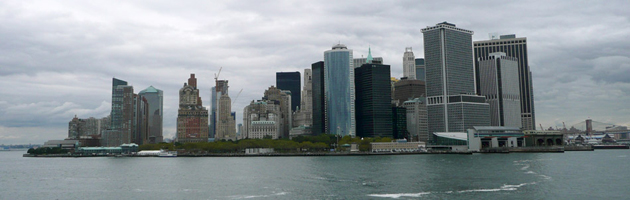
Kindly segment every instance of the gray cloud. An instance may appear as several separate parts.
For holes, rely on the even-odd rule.
[[[496,1],[480,2],[354,1],[325,1],[307,2],[285,1],[264,2],[258,1],[195,2],[143,1],[126,2],[44,1],[0,1],[0,85],[0,143],[41,142],[66,136],[67,123],[75,114],[81,117],[102,117],[108,114],[111,100],[111,77],[127,80],[137,92],[151,85],[164,90],[165,135],[174,136],[178,98],[176,93],[192,72],[197,75],[204,104],[208,105],[214,74],[223,66],[220,79],[229,79],[232,97],[242,88],[243,92],[233,106],[239,120],[243,107],[252,100],[260,98],[267,87],[275,84],[275,71],[300,71],[323,58],[323,52],[339,41],[353,49],[355,57],[366,56],[368,47],[372,48],[373,55],[381,57],[392,66],[392,76],[402,77],[402,56],[405,47],[412,46],[416,57],[423,57],[422,35],[420,29],[444,21],[455,23],[459,27],[475,31],[474,40],[485,40],[490,32],[511,33],[528,38],[529,58],[534,81],[537,121],[547,127],[563,123],[575,124],[588,117],[598,121],[630,126],[630,111],[624,102],[630,101],[629,62],[630,48],[628,3],[624,1],[590,2]]]

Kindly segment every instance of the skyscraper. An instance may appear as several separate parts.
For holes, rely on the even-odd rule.
[[[218,116],[217,121],[217,131],[215,136],[215,140],[236,140],[235,119],[232,115],[231,108],[231,99],[228,94],[224,94],[219,98],[218,105],[219,105],[217,110]]]
[[[472,47],[472,31],[459,28],[454,24],[443,22],[435,26],[422,29],[424,40],[424,46],[426,73],[426,84],[427,102],[429,126],[429,134],[436,132],[463,132],[467,129],[473,126],[489,126],[489,106],[485,101],[484,97],[475,95],[475,80]]]
[[[416,72],[415,57],[412,50],[412,47],[406,47],[405,50],[403,57],[403,77],[407,77],[408,79],[413,80],[417,79],[416,76]]]
[[[294,113],[296,110],[298,106],[299,108],[301,101],[301,94],[300,87],[301,89],[300,72],[295,71],[297,72],[276,72],[276,85],[278,89],[283,90],[289,90],[291,93],[291,109]]]
[[[494,53],[490,53],[489,57],[479,58],[478,63],[480,89],[479,93],[486,97],[486,101],[490,104],[490,117],[492,126],[499,126],[522,127],[520,107],[520,96],[518,72],[518,62],[516,58],[506,56],[506,54],[501,52]]]
[[[112,81],[112,93],[111,116],[110,127],[113,131],[114,130],[120,129],[122,127],[123,115],[123,95],[122,90],[118,90],[118,88],[127,87],[127,82],[119,79],[113,78]]]
[[[426,89],[425,82],[420,80],[408,79],[404,77],[402,79],[394,83],[394,95],[393,100],[397,101],[398,105],[402,105],[402,103],[408,100],[412,99],[426,96]]]
[[[290,129],[292,126],[292,121],[291,102],[291,98],[290,91],[286,90],[281,90],[276,87],[270,86],[264,93],[263,100],[268,100],[272,101],[280,106],[279,114],[280,120],[279,130],[280,134],[279,138],[288,138]]]
[[[518,58],[519,87],[521,100],[521,117],[523,130],[535,130],[536,126],[534,104],[534,96],[532,84],[532,75],[528,64],[527,37],[516,38],[516,36],[512,34],[513,35],[502,35],[499,39],[495,39],[483,41],[475,41],[474,44],[475,62],[479,58],[488,57],[490,53],[498,52],[502,52],[506,53],[506,56]],[[481,86],[477,83],[477,90]],[[477,61],[476,66],[479,66]]]
[[[177,140],[182,143],[189,142],[208,142],[208,111],[202,105],[201,97],[199,95],[199,90],[197,87],[197,80],[194,74],[191,74],[188,83],[184,83],[184,85],[179,91],[179,105],[177,121]]]
[[[125,143],[130,143],[132,139],[134,120],[134,95],[132,86],[127,85],[127,82],[119,79],[113,78],[112,85],[112,98],[111,121],[110,130],[103,132],[102,141],[103,146],[118,146]]]
[[[216,120],[217,112],[216,114],[217,102],[217,95],[216,86],[213,86],[211,89],[211,104],[209,114],[209,138],[213,138],[215,137],[216,129]]]
[[[312,73],[311,69],[304,69],[303,86],[301,102],[299,109],[294,114],[293,121],[294,119],[293,127],[306,126],[311,127],[313,123],[312,100],[313,100],[312,91]]]
[[[424,58],[417,58],[415,59],[416,73],[416,78],[417,80],[426,81],[425,74],[425,62]]]
[[[229,90],[228,81],[229,80],[221,80],[215,79],[215,87],[213,87],[212,99],[211,104],[212,102],[211,109],[212,114],[211,117],[210,117],[212,121],[211,126],[213,129],[210,134],[216,139],[216,135],[218,131],[220,114],[218,111],[219,105],[219,101],[222,95],[225,94],[229,95],[228,88]]]
[[[356,107],[356,132],[358,137],[392,137],[392,122],[391,95],[390,72],[390,66],[381,64],[365,64],[355,70]]]
[[[421,98],[417,98],[403,102],[402,104],[406,109],[407,129],[411,135],[410,137],[414,141],[420,141],[427,142],[430,140],[428,130],[427,115],[426,98],[422,97]]]
[[[348,135],[353,136],[356,134],[355,113],[355,101],[353,55],[352,50],[348,49],[345,45],[337,44],[332,47],[332,49],[324,52],[325,78],[325,90],[327,122],[330,133],[341,135],[343,136]]]
[[[147,100],[148,106],[148,115],[147,119],[148,123],[148,142],[154,144],[159,143],[163,141],[163,91],[155,88],[153,86],[149,86],[149,87],[139,93],[139,96]]]
[[[324,62],[322,61],[311,64],[312,74],[312,95],[313,125],[312,132],[315,136],[323,133],[328,133],[326,129],[325,96],[325,77],[324,79],[325,69]]]

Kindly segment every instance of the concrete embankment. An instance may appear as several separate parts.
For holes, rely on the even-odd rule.
[[[585,146],[566,146],[564,147],[565,151],[594,151],[593,147],[589,145]]]
[[[319,156],[373,156],[396,155],[414,155],[437,154],[452,154],[471,155],[473,152],[384,152],[380,153],[366,152],[339,152],[341,153],[333,152],[308,152],[304,153],[278,153],[256,154],[232,153],[215,153],[193,154],[181,153],[176,156],[179,157],[286,157]],[[76,157],[159,157],[156,155],[123,155],[119,154],[115,155],[93,155],[71,154],[38,155],[24,154],[23,153],[23,157],[65,157],[69,158]]]

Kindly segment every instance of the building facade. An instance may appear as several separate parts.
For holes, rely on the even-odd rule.
[[[408,138],[409,136],[409,132],[407,129],[406,108],[397,106],[393,106],[391,107],[392,113],[392,126],[393,132],[392,134],[393,138],[397,139],[401,139]]]
[[[425,56],[427,105],[429,125],[429,133],[440,132],[463,132],[468,128],[475,126],[489,126],[489,121],[488,113],[489,105],[485,102],[485,98],[481,96],[476,96],[474,68],[472,48],[472,31],[459,28],[454,24],[444,22],[439,23],[435,26],[422,29],[424,40]]]
[[[355,97],[353,51],[342,44],[337,44],[330,50],[324,52],[325,78],[325,98],[327,122],[329,133],[343,136],[347,135],[356,136],[355,105]]]
[[[426,89],[425,82],[420,80],[416,80],[410,79],[403,77],[402,79],[394,83],[394,90],[393,95],[394,93],[393,100],[396,101],[400,106],[404,102],[415,98],[426,97]]]
[[[411,135],[410,137],[412,141],[418,141],[427,142],[431,139],[428,130],[427,108],[426,103],[426,98],[416,98],[411,100],[406,101],[401,105],[406,108],[407,129]]]
[[[112,141],[101,142],[111,146],[118,146],[122,144],[131,142],[134,128],[134,113],[135,109],[133,87],[128,85],[127,82],[119,79],[113,78],[112,85],[112,103],[110,127],[111,131],[108,132],[107,137],[102,137],[102,140],[106,140],[111,139]]]
[[[208,112],[206,108],[202,106],[202,102],[197,87],[197,80],[194,74],[191,74],[188,83],[184,83],[184,85],[179,91],[179,105],[177,121],[177,140],[182,143],[191,142],[208,142]]]
[[[403,57],[403,77],[407,77],[407,79],[414,80],[416,80],[416,72],[415,57],[412,50],[412,47],[406,47],[405,50]]]
[[[280,105],[274,101],[266,100],[260,100],[256,102],[252,101],[249,105],[244,108],[243,121],[243,137],[251,139],[262,139],[266,137],[270,137],[273,139],[277,139],[282,136],[280,131],[281,119]]]
[[[312,77],[312,73],[311,69],[305,69],[304,72],[303,83],[304,83],[300,105],[299,109],[293,114],[293,124],[292,122],[293,127],[305,126],[309,126],[309,127],[313,125],[313,112],[312,105],[313,107]]]
[[[264,93],[263,100],[268,100],[279,106],[279,121],[280,119],[279,129],[280,135],[277,137],[282,138],[288,138],[290,130],[292,127],[292,122],[291,99],[291,95],[290,91],[286,90],[281,90],[271,85]]]
[[[417,80],[426,81],[425,74],[425,60],[422,58],[417,58],[415,59],[416,73],[416,78]]]
[[[291,92],[291,111],[294,113],[301,104],[301,93],[300,88],[301,84],[300,79],[300,72],[295,71],[297,72],[276,72],[276,85],[278,89],[283,90],[287,90]]]
[[[215,141],[220,140],[231,140],[235,141],[237,139],[236,137],[235,116],[232,115],[231,108],[231,98],[226,94],[222,94],[218,101],[218,107],[217,111],[218,115],[217,124],[217,130],[215,136]]]
[[[311,65],[312,73],[312,109],[313,121],[312,132],[315,136],[323,133],[328,133],[326,126],[326,117],[325,94],[325,67],[323,61],[319,61]]]
[[[365,64],[355,70],[356,112],[356,136],[361,137],[392,137],[392,117],[390,85],[390,66],[381,64]]]
[[[480,95],[485,96],[490,108],[490,112],[491,126],[499,126],[522,127],[521,114],[521,109],[518,70],[518,63],[516,57],[508,57],[505,53],[495,52],[484,58],[479,58],[478,64],[479,75]]]
[[[163,91],[158,89],[150,85],[149,87],[141,91],[138,95],[142,98],[146,100],[148,104],[147,112],[148,112],[147,120],[148,126],[148,143],[154,144],[158,143],[163,142]]]
[[[488,57],[491,53],[498,52],[504,52],[509,57],[513,57],[517,58],[518,64],[519,87],[520,92],[521,106],[520,105],[521,113],[522,127],[526,130],[535,130],[536,128],[534,102],[534,96],[532,84],[532,74],[528,62],[527,39],[526,37],[517,38],[515,35],[502,35],[499,39],[495,39],[483,41],[474,41],[474,55],[477,66],[479,66],[478,59]],[[477,85],[478,89],[481,85]]]

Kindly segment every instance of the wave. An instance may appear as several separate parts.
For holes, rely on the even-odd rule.
[[[388,198],[392,198],[397,199],[403,197],[420,197],[424,195],[443,193],[443,194],[460,193],[483,192],[490,192],[507,191],[511,191],[518,190],[518,188],[528,185],[533,185],[538,183],[536,182],[533,182],[529,183],[523,183],[516,185],[511,185],[505,184],[499,188],[479,189],[462,190],[456,191],[434,192],[430,192],[408,193],[403,193],[381,194],[370,194],[367,196],[375,197]]]
[[[431,194],[431,192],[422,192],[418,193],[406,193],[388,194],[369,194],[368,196],[374,197],[389,198],[394,198],[396,199],[402,197],[422,197],[420,196]]]
[[[288,193],[286,192],[278,192],[280,193],[275,193],[267,195],[242,195],[228,196],[232,199],[245,199],[258,198],[262,198],[278,196],[286,195]]]

